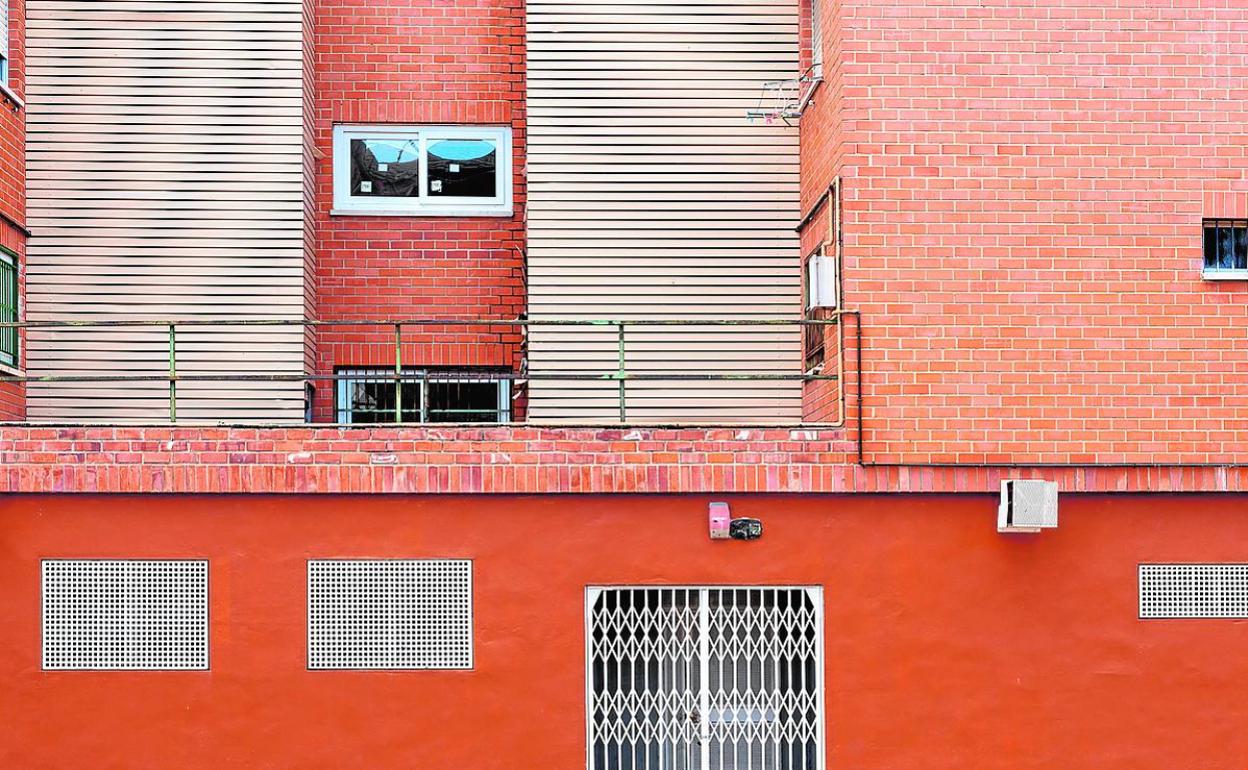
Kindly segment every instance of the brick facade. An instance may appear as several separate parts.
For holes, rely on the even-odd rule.
[[[814,493],[995,493],[1003,478],[1046,478],[1059,482],[1063,492],[1248,492],[1248,466],[1000,467],[876,467],[857,465],[852,440],[842,431],[803,429],[631,429],[507,427],[479,428],[373,428],[137,427],[0,427],[0,494],[52,492],[97,493],[447,493],[451,494]]]
[[[515,319],[524,313],[524,28],[524,4],[518,0],[443,3],[426,0],[320,0],[316,5],[316,145],[320,154],[316,182],[317,254],[316,289],[319,318],[328,321],[344,319],[481,318]],[[457,124],[510,125],[513,131],[514,215],[509,218],[332,216],[332,132],[334,123]],[[404,366],[466,366],[519,368],[521,336],[515,327],[410,329],[404,333]],[[389,328],[322,328],[317,335],[318,372],[329,375],[338,366],[394,366],[394,330]],[[318,383],[317,421],[333,420],[332,383]]]
[[[25,110],[8,97],[0,97],[0,247],[17,254],[19,307],[24,310],[25,275],[26,211],[25,176]],[[25,97],[25,0],[10,0],[10,88],[20,99]],[[0,383],[0,420],[21,420],[25,417],[24,386],[19,383]],[[24,332],[19,337],[19,348],[24,348]],[[0,376],[15,373],[10,370],[0,369]]]
[[[1201,280],[1201,218],[1248,214],[1248,160],[1243,127],[1248,120],[1248,6],[1204,0],[1129,0],[1111,5],[1052,0],[1024,4],[879,0],[827,0],[826,78],[803,121],[803,199],[808,208],[836,173],[845,183],[844,304],[863,311],[866,456],[877,462],[1072,462],[1227,462],[1244,459],[1248,408],[1248,290],[1244,283]]]

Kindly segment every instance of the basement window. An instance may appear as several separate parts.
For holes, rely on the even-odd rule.
[[[346,215],[437,216],[509,216],[512,212],[511,187],[511,130],[506,127],[453,126],[336,126],[334,131],[334,214]]]
[[[0,249],[0,323],[14,323],[18,321],[18,287],[16,258],[10,252]],[[0,328],[0,365],[14,367],[18,366],[18,350],[19,338],[18,329],[14,327]]]
[[[337,384],[337,422],[345,424],[424,423],[506,423],[511,419],[511,395],[510,380],[500,376],[501,372],[477,370],[404,370],[402,377],[396,377],[394,370],[378,369],[339,369]]]
[[[1203,241],[1204,249],[1203,278],[1215,280],[1223,279],[1248,280],[1248,219],[1205,219],[1203,225]]]

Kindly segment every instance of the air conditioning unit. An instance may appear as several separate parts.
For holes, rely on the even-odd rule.
[[[827,308],[834,309],[839,306],[839,279],[836,262],[833,256],[816,253],[807,259],[807,309]]]
[[[1057,483],[1039,480],[1004,480],[1001,484],[1001,495],[998,514],[998,532],[1020,532],[1033,533],[1058,527],[1058,488]]]

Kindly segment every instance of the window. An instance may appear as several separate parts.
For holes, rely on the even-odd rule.
[[[435,126],[340,126],[335,126],[334,151],[334,214],[504,216],[511,214],[511,130],[505,127]]]
[[[821,0],[811,0],[811,33],[812,59],[811,76],[816,77],[822,77],[823,52],[822,29],[822,16]]]
[[[1224,219],[1205,219],[1204,224],[1204,277],[1209,278],[1222,278],[1229,277],[1248,280],[1248,220]]]
[[[757,768],[771,770],[820,770],[824,765],[822,599],[820,588],[740,587],[675,588],[651,586],[632,588],[590,588],[587,592],[587,712],[590,770],[631,770],[643,768]]]
[[[0,0],[0,84],[7,88],[11,85],[10,78],[10,0]]]
[[[12,253],[0,249],[0,322],[13,323],[18,321],[18,285],[16,259]],[[11,327],[0,328],[0,364],[14,367],[18,366],[18,356],[19,334],[18,329]]]
[[[308,564],[308,668],[314,670],[338,669],[361,670],[472,669],[472,562],[465,560],[395,560],[312,560]]]
[[[208,562],[200,560],[94,560],[46,560],[42,562],[42,666],[44,670],[208,670]]]
[[[498,377],[498,372],[466,370],[405,370],[401,378],[396,379],[393,369],[338,369],[337,422],[356,424],[407,422],[416,423],[497,423],[510,421],[510,381]]]

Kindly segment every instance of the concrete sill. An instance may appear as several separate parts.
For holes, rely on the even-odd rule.
[[[1222,269],[1212,270],[1206,269],[1202,271],[1202,279],[1210,281],[1248,281],[1248,269]]]
[[[25,104],[23,100],[6,84],[0,82],[0,93],[3,97],[3,99],[13,104],[15,111],[24,108]]]
[[[394,210],[381,209],[373,210],[331,209],[329,215],[336,217],[401,217],[415,219],[426,218],[471,217],[505,218],[514,216],[514,209],[510,207],[506,209],[482,209],[465,207],[446,211],[428,210],[415,211],[398,209]]]

